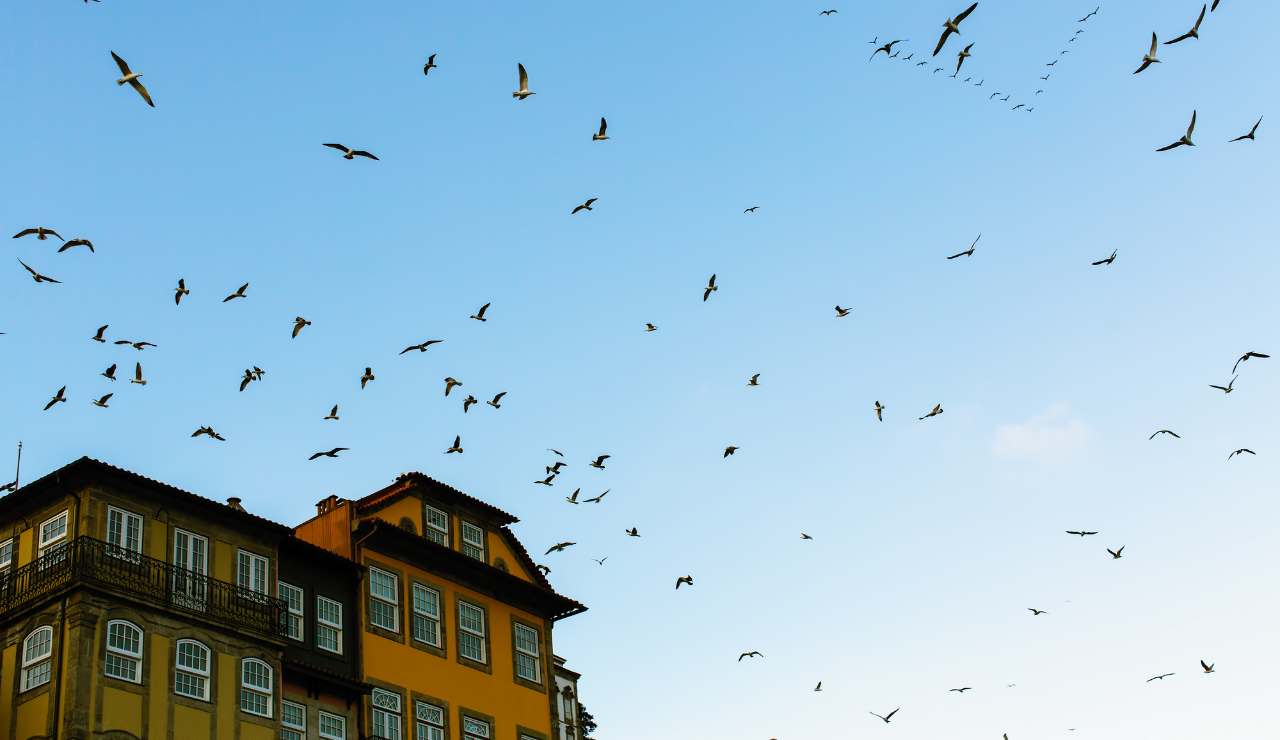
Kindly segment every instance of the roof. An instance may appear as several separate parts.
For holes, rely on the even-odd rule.
[[[523,544],[507,526],[503,526],[498,529],[507,536],[507,540],[513,545],[513,551],[521,560],[526,569],[534,580],[545,588],[551,589],[552,587],[549,581],[541,570],[537,566]]]
[[[462,504],[487,514],[501,525],[516,523],[520,519],[507,512],[420,472],[408,472],[398,476],[392,484],[383,489],[356,500],[357,510],[362,514],[397,500],[408,493],[416,487],[420,487],[449,501]]]
[[[97,481],[106,479],[147,489],[155,493],[184,499],[193,506],[217,512],[221,515],[282,534],[291,534],[291,528],[271,520],[159,481],[85,456],[78,459],[22,487],[0,499],[0,512],[8,511],[34,501],[39,496],[63,486]]]
[[[334,565],[350,569],[354,571],[364,571],[364,566],[344,556],[297,537],[295,532],[288,537],[282,540],[280,544],[282,548],[294,548],[304,553],[309,557],[314,557]]]

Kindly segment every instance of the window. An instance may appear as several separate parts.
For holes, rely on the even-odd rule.
[[[108,552],[115,556],[137,561],[142,553],[142,536],[143,520],[139,515],[113,507],[107,506],[107,540],[110,546]]]
[[[398,579],[396,575],[374,568],[369,568],[369,589],[370,593],[369,614],[369,620],[372,625],[394,632],[398,632],[399,600]]]
[[[0,542],[0,570],[7,570],[12,564],[13,542],[12,538]]]
[[[279,580],[277,589],[278,596],[287,603],[287,636],[292,639],[304,642],[304,590]]]
[[[322,649],[339,654],[343,653],[342,642],[342,603],[318,595],[316,608],[317,622],[315,633],[316,637],[316,646]]]
[[[64,511],[59,514],[43,522],[40,527],[40,531],[38,557],[42,557],[67,547],[68,511]],[[51,558],[46,564],[61,562],[62,558]]]
[[[135,624],[121,620],[112,620],[107,623],[106,657],[104,664],[104,672],[106,676],[141,684],[141,663],[143,648],[143,633]]]
[[[473,524],[466,522],[462,522],[462,537],[463,545],[462,550],[465,555],[485,562],[485,535],[484,530]]]
[[[174,692],[179,695],[204,701],[209,700],[210,650],[201,643],[193,640],[179,640],[176,645],[175,674]]]
[[[306,734],[306,706],[288,701],[282,701],[280,740],[305,740]]]
[[[50,679],[53,629],[48,626],[42,626],[32,631],[25,639],[23,643],[23,655],[21,675],[21,690],[26,691],[48,683]]]
[[[237,559],[238,564],[237,571],[237,584],[242,588],[264,595],[268,593],[267,584],[268,559],[239,549]]]
[[[449,516],[445,512],[430,506],[425,506],[425,519],[424,536],[442,546],[449,547]]]
[[[517,622],[514,626],[515,672],[517,678],[536,683],[541,683],[540,642],[540,635],[537,630]]]
[[[346,718],[342,716],[320,711],[318,724],[319,736],[322,740],[346,740]]]
[[[486,663],[485,636],[485,613],[480,607],[461,601],[458,603],[459,635],[459,654],[463,657],[476,662]]]
[[[207,571],[208,542],[206,538],[182,530],[174,529],[173,564],[179,568],[173,574],[173,599],[175,603],[187,609],[204,610],[207,587],[206,575]]]
[[[463,740],[489,740],[491,737],[491,727],[489,722],[471,717],[463,714],[462,719],[462,736]]]
[[[415,740],[447,740],[445,733],[445,713],[443,709],[427,702],[421,701],[415,701]]]
[[[242,664],[241,691],[240,707],[243,712],[265,717],[272,717],[272,670],[270,666],[261,660],[253,659],[243,659]]]
[[[371,698],[373,732],[374,736],[388,740],[402,740],[401,707],[401,698],[398,694],[374,688]]]
[[[413,616],[412,635],[413,639],[438,648],[443,647],[440,632],[440,595],[438,591],[423,585],[415,583],[412,588],[413,592]]]

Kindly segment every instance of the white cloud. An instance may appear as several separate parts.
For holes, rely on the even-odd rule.
[[[1087,446],[1092,432],[1071,410],[1066,403],[1055,403],[1044,412],[1024,422],[1000,425],[996,431],[992,447],[993,453],[999,457],[1033,459],[1043,461],[1062,461],[1070,458]]]

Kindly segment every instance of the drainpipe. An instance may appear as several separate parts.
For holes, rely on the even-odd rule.
[[[58,627],[58,661],[56,665],[53,712],[55,726],[54,737],[61,737],[61,726],[65,724],[60,714],[63,690],[63,666],[67,659],[65,655],[65,643],[67,596],[63,596],[59,606]],[[74,496],[72,506],[73,536],[66,546],[72,549],[67,558],[73,571],[78,567],[79,547],[76,543],[80,536],[80,520],[81,500],[79,496]],[[39,536],[36,531],[37,546]]]

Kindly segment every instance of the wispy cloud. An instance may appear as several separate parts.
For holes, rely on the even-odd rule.
[[[1023,422],[1000,425],[996,430],[992,446],[993,453],[999,457],[1031,459],[1047,462],[1060,462],[1072,457],[1088,445],[1091,435],[1089,427],[1075,415],[1066,403],[1055,403],[1044,412]]]

